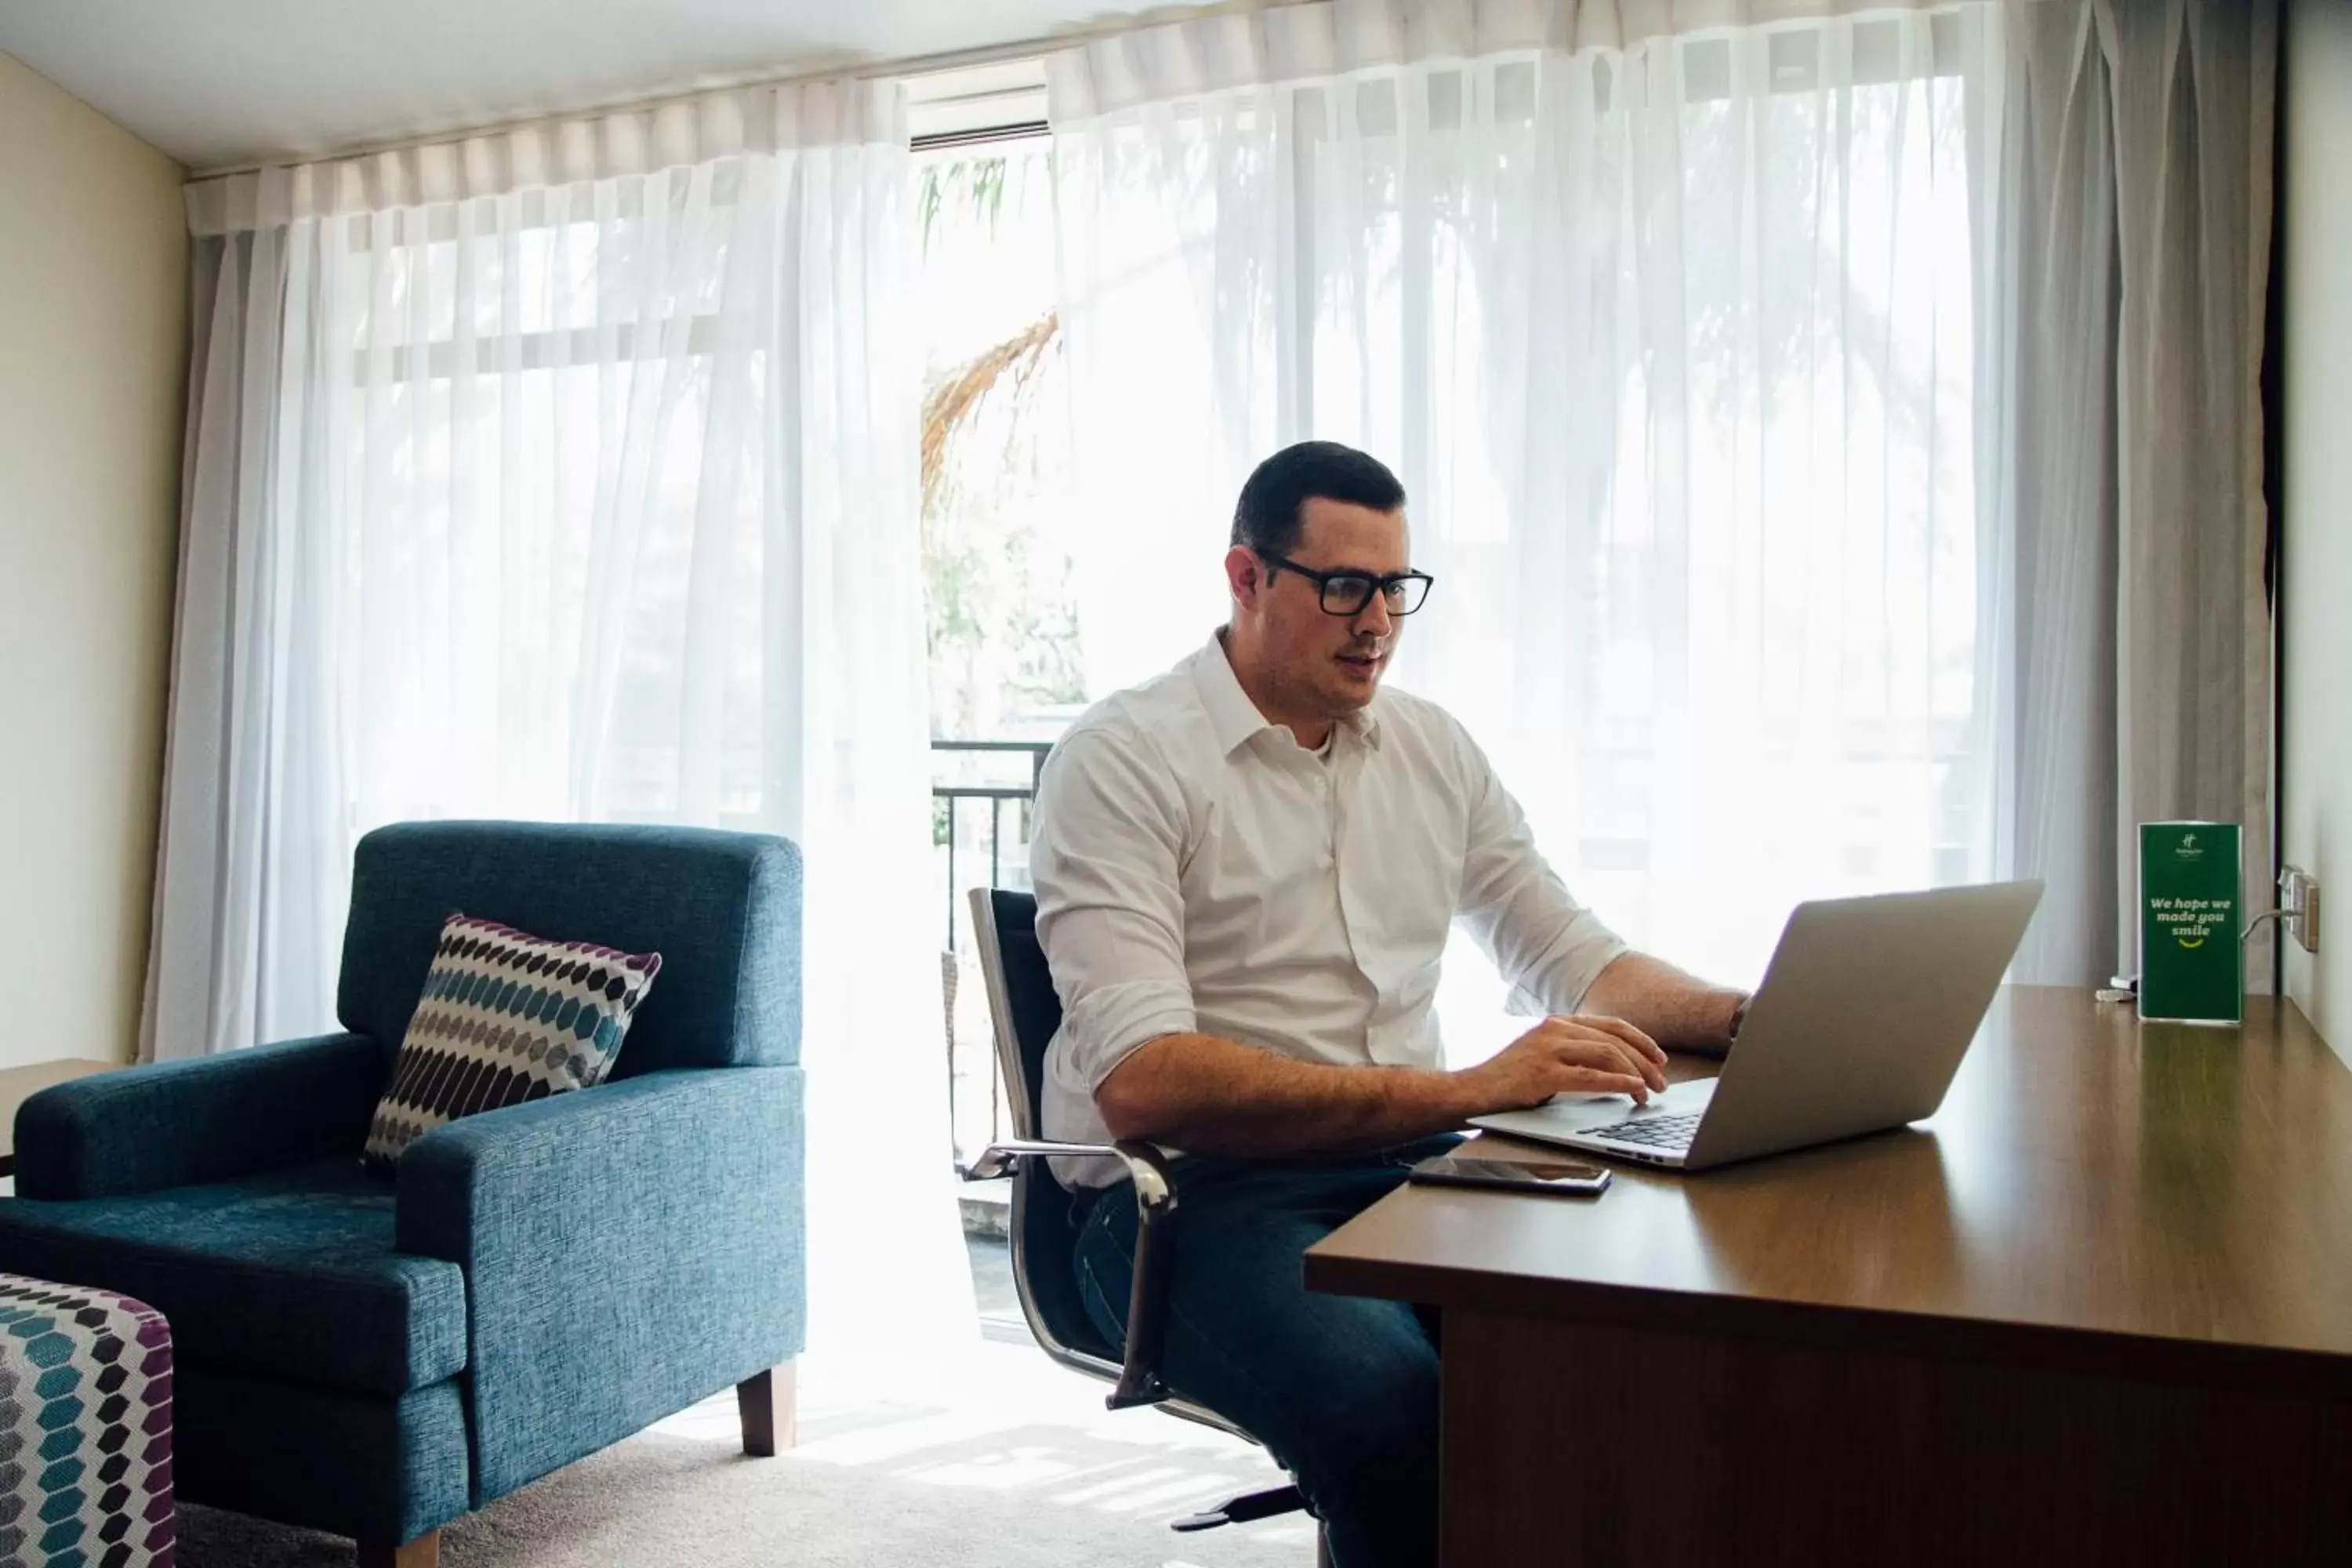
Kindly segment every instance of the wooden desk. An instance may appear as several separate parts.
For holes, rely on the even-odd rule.
[[[1310,1288],[1435,1304],[1442,1310],[1444,1563],[1722,1564],[2340,1562],[2352,1555],[2352,1077],[2293,1008],[2252,998],[2242,1031],[2150,1025],[2073,990],[2004,991],[1937,1117],[1919,1128],[1685,1177],[1626,1166],[1598,1202],[1432,1188],[1401,1189],[1307,1253]],[[1479,1152],[1541,1158],[1540,1146],[1487,1137]]]
[[[70,1058],[64,1058],[0,1069],[0,1177],[14,1173],[14,1132],[16,1111],[25,1100],[44,1089],[89,1075],[111,1070],[124,1064]]]

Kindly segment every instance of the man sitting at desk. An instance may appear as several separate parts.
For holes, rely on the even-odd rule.
[[[1519,809],[1461,725],[1433,703],[1380,687],[1405,617],[1423,607],[1432,579],[1411,570],[1403,488],[1377,459],[1335,443],[1307,442],[1275,454],[1244,485],[1224,563],[1231,622],[1171,672],[1097,704],[1077,721],[1044,767],[1033,856],[1038,931],[1066,1014],[1048,1055],[1043,1130],[1055,1140],[1146,1139],[1180,1151],[1175,1258],[1161,1371],[1173,1391],[1240,1424],[1266,1443],[1324,1520],[1339,1568],[1427,1567],[1436,1559],[1437,1352],[1414,1310],[1400,1303],[1308,1294],[1301,1282],[1304,1250],[1392,1189],[1472,1115],[1538,1104],[1562,1091],[1613,1090],[1640,1100],[1664,1085],[1660,1044],[1725,1048],[1746,999],[1629,949],[1575,900],[1538,852]],[[1433,1000],[1450,921],[1463,920],[1507,979],[1554,1014],[1479,1067],[1444,1071]],[[1116,1162],[1064,1162],[1056,1173],[1089,1209],[1076,1251],[1079,1289],[1098,1328],[1118,1342],[1129,1299],[1138,1220]]]

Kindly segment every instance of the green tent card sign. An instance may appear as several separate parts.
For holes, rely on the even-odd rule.
[[[2241,830],[2237,824],[2198,822],[2142,823],[2139,866],[2142,920],[2138,1012],[2143,1019],[2233,1024],[2242,1021],[2243,984],[2240,909]]]

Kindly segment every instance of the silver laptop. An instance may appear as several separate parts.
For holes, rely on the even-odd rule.
[[[1535,1109],[1475,1117],[1475,1125],[1510,1134],[1678,1170],[1696,1170],[1885,1130],[1931,1116],[1940,1104],[2041,900],[2042,882],[2025,881],[1804,903],[1792,913],[1718,1078],[1676,1085],[1637,1108],[1623,1096],[1560,1097]]]

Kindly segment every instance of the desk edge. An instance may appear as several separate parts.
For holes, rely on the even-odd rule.
[[[2168,1337],[2080,1327],[1501,1274],[1327,1254],[1317,1247],[1305,1255],[1305,1284],[1312,1290],[1520,1316],[1577,1319],[1616,1326],[1820,1344],[1835,1348],[1950,1360],[1992,1360],[2061,1373],[2127,1375],[2173,1383],[2221,1384],[2352,1401],[2352,1356],[2316,1349]]]

